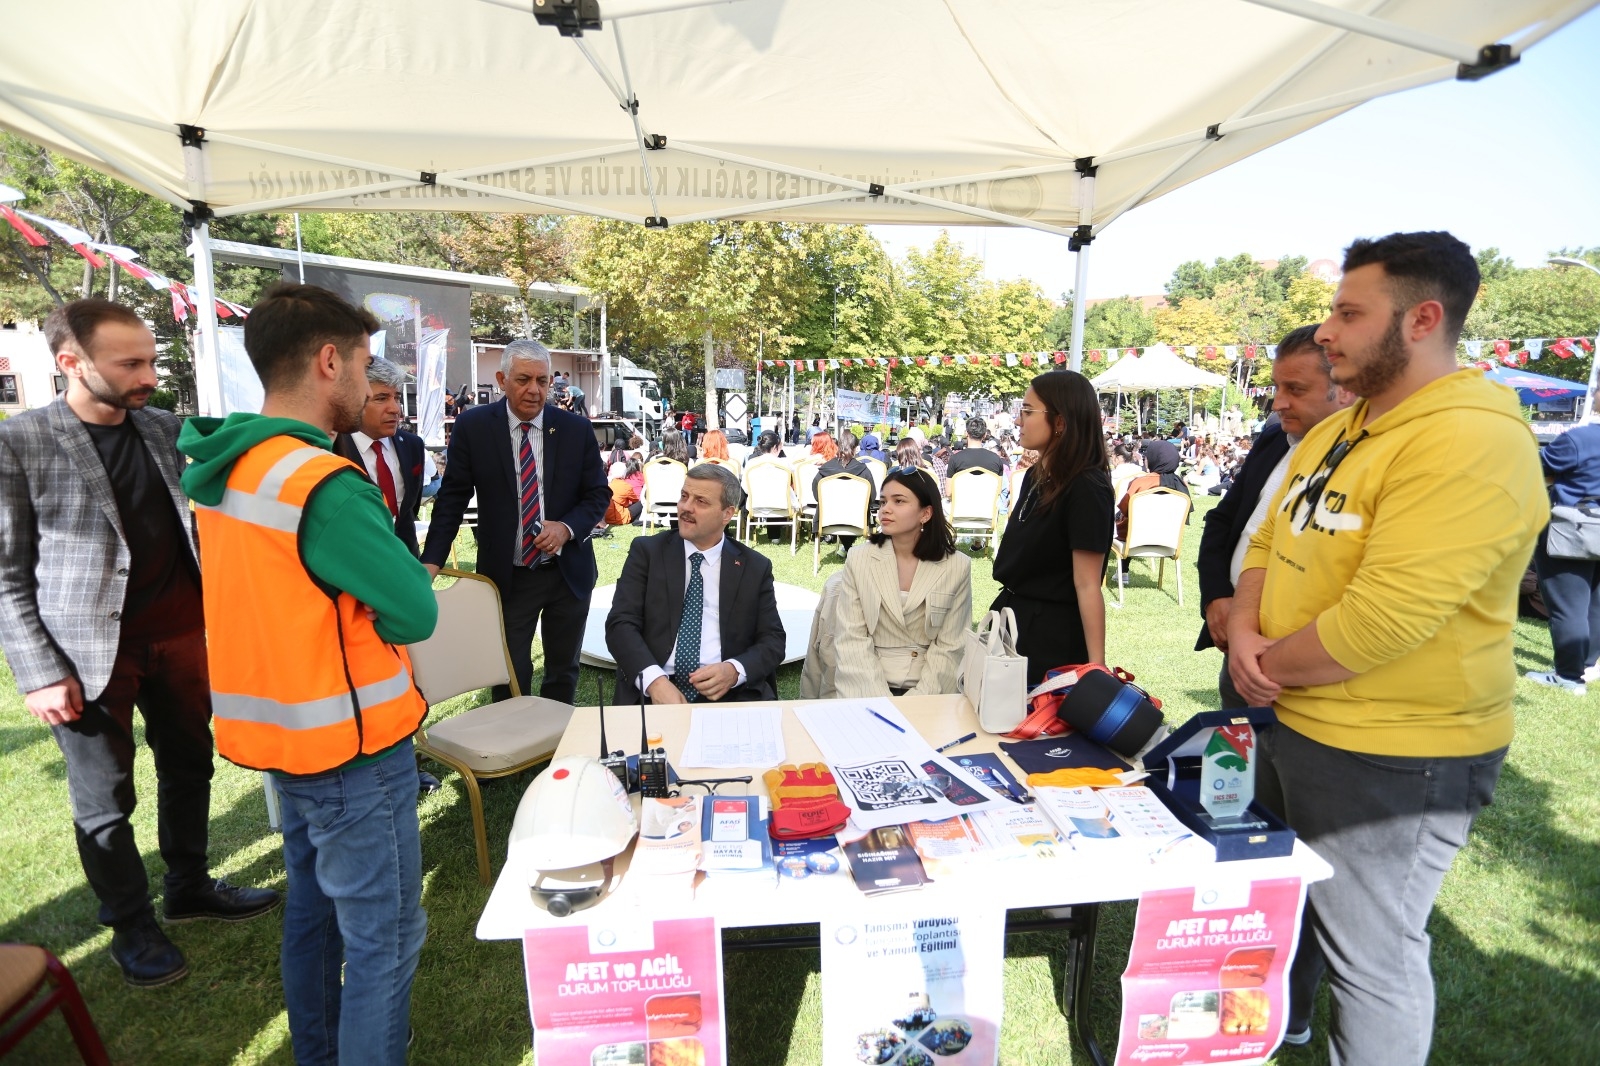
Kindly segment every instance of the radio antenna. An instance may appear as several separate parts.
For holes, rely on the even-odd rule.
[[[605,709],[603,697],[603,687],[598,672],[596,676],[597,702],[599,710],[600,728],[600,757],[603,761],[608,755],[605,719]]]
[[[648,732],[646,722],[646,716],[642,683],[643,672],[641,671],[635,684],[640,689],[640,701],[639,705],[641,718],[641,754],[646,753],[650,750],[648,742]]]

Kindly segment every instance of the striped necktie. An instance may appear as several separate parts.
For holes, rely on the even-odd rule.
[[[522,536],[518,559],[521,565],[532,566],[541,554],[534,546],[534,541],[541,529],[541,514],[537,466],[535,461],[530,437],[533,427],[531,422],[523,422],[519,424],[522,434],[519,452],[520,507]]]
[[[704,610],[704,579],[701,569],[706,557],[698,551],[689,556],[691,574],[685,595],[674,657],[673,682],[690,702],[697,700],[700,694],[689,680],[690,675],[700,668],[702,622]]]

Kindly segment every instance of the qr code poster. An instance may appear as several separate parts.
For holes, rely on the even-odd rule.
[[[865,813],[940,805],[941,800],[936,792],[920,784],[922,778],[911,763],[901,759],[885,759],[868,763],[834,768],[835,779],[849,790],[854,807]]]

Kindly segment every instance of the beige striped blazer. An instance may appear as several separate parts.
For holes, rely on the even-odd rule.
[[[958,552],[939,562],[920,561],[903,606],[892,544],[873,545],[865,539],[850,551],[833,611],[834,695],[847,699],[887,694],[891,687],[919,695],[958,692],[956,677],[972,615],[970,559]]]

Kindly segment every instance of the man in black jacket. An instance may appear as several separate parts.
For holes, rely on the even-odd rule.
[[[361,466],[383,495],[395,520],[395,532],[416,556],[419,552],[416,528],[424,487],[434,478],[434,465],[420,437],[400,427],[405,374],[399,365],[385,359],[374,358],[367,370],[369,392],[358,432],[337,434],[332,450]]]
[[[1287,472],[1290,456],[1302,437],[1321,420],[1352,403],[1355,396],[1332,385],[1327,357],[1315,340],[1316,324],[1291,330],[1278,344],[1272,373],[1275,387],[1273,408],[1281,423],[1267,428],[1253,445],[1236,479],[1217,506],[1207,515],[1197,561],[1204,623],[1196,645],[1197,652],[1215,646],[1225,654],[1218,686],[1224,708],[1248,705],[1234,690],[1227,669],[1227,621],[1244,548],[1265,517],[1266,510]]]

